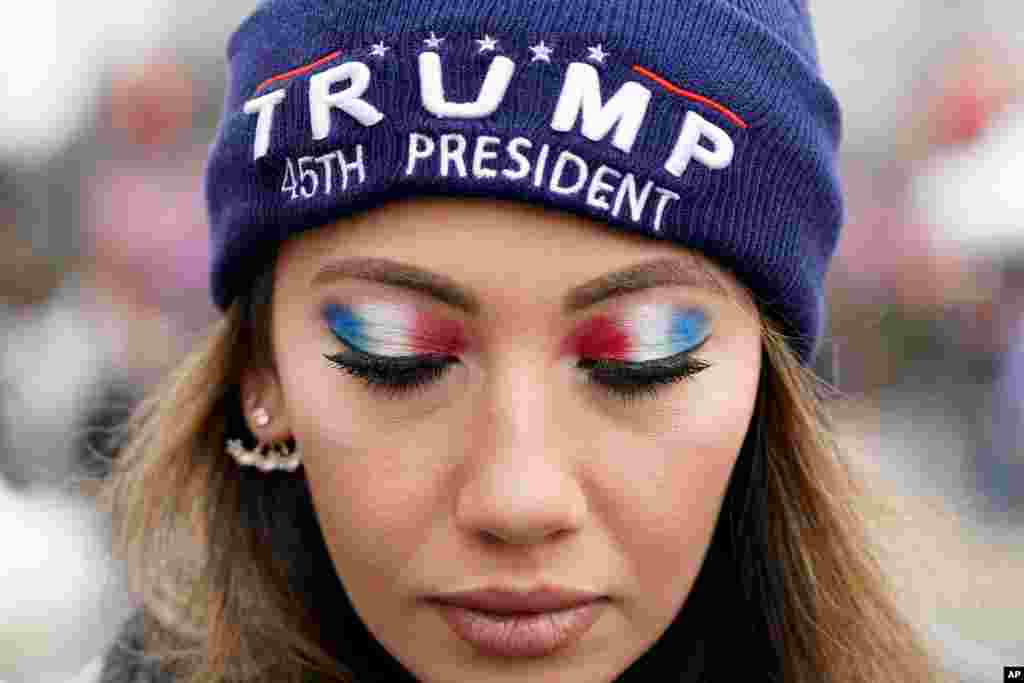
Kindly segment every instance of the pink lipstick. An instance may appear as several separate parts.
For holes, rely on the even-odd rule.
[[[586,633],[600,616],[608,603],[607,597],[594,594],[548,590],[531,592],[527,594],[492,590],[432,597],[430,601],[441,609],[442,615],[456,634],[485,654],[510,657],[537,657],[550,654],[573,643]]]

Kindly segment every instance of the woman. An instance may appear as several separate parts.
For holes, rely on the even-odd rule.
[[[360,2],[270,0],[261,4],[230,41],[231,85],[207,171],[214,300],[226,314],[207,340],[143,407],[104,491],[144,607],[108,660],[106,681],[142,680],[156,672],[186,681],[646,681],[651,680],[932,681],[938,669],[898,611],[867,547],[850,477],[836,452],[809,365],[822,328],[822,283],[843,215],[834,161],[840,122],[836,102],[820,77],[806,9],[791,1],[649,0],[634,3],[447,0]]]

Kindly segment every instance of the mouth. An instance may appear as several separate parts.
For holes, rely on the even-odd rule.
[[[566,647],[578,640],[592,627],[610,602],[609,597],[594,593],[552,588],[543,588],[527,593],[498,589],[432,596],[427,601],[436,606],[455,634],[482,653],[506,657],[536,657],[548,655]]]
[[[476,610],[443,603],[437,603],[445,619],[456,635],[472,645],[481,653],[506,657],[538,657],[547,655],[564,648],[576,641],[597,621],[608,601],[599,600],[565,609],[533,613],[501,614]]]

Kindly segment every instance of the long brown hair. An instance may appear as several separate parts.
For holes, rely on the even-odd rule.
[[[273,364],[270,339],[271,266],[213,327],[205,341],[141,404],[128,425],[129,438],[99,489],[99,501],[112,517],[115,556],[126,562],[132,588],[142,600],[147,654],[184,683],[342,681],[416,681],[371,635],[355,612],[334,569],[313,508],[304,472],[268,474],[239,466],[223,452],[226,438],[252,439],[239,412],[239,377],[248,364]],[[896,605],[893,589],[872,551],[867,531],[868,492],[843,457],[834,438],[820,381],[796,359],[779,328],[763,317],[762,369],[753,420],[731,477],[707,556],[684,606],[663,636],[619,677],[619,682],[651,680],[676,671],[682,681],[760,680],[793,683],[927,683],[943,679],[937,660]]]

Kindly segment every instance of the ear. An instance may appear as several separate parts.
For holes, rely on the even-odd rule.
[[[243,415],[250,431],[260,442],[271,443],[285,440],[291,435],[290,423],[285,410],[283,395],[278,378],[272,370],[261,368],[248,368],[242,372],[241,383],[241,407]]]

